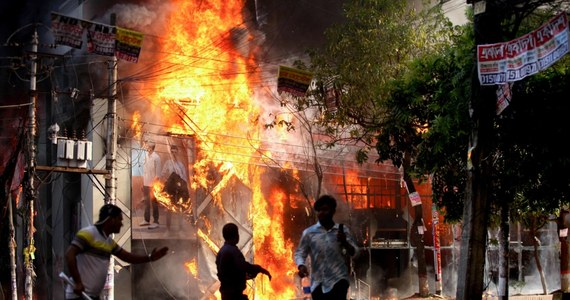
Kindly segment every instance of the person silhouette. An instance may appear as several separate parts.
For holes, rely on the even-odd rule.
[[[267,275],[270,281],[272,277],[269,271],[259,265],[247,262],[242,252],[237,246],[240,237],[237,225],[233,223],[228,223],[223,226],[222,232],[225,242],[217,254],[216,258],[217,274],[219,280],[221,284],[219,288],[222,300],[248,300],[248,296],[243,294],[246,287],[246,280],[255,278],[260,273]]]

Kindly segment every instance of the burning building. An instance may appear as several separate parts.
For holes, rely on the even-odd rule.
[[[218,286],[213,263],[216,252],[223,242],[220,231],[226,221],[240,224],[242,240],[239,246],[250,260],[264,265],[275,275],[273,282],[253,282],[248,292],[258,298],[292,299],[300,295],[298,279],[295,275],[296,269],[292,259],[294,248],[304,228],[316,221],[311,206],[318,193],[331,193],[340,200],[337,221],[350,226],[364,250],[354,265],[356,278],[366,283],[381,268],[383,284],[369,282],[376,293],[388,286],[389,277],[399,277],[408,267],[410,245],[408,239],[410,215],[407,194],[401,183],[401,173],[389,163],[378,165],[374,163],[360,165],[354,161],[354,148],[344,146],[338,149],[318,149],[320,135],[305,131],[291,113],[283,110],[281,104],[288,96],[274,94],[276,67],[264,63],[260,33],[251,27],[242,3],[219,5],[212,2],[199,4],[180,2],[165,20],[163,36],[168,37],[151,45],[154,64],[139,76],[143,79],[129,84],[130,93],[139,95],[146,105],[137,104],[132,111],[133,152],[141,148],[145,140],[154,140],[163,160],[168,159],[168,147],[172,144],[183,145],[188,173],[191,208],[182,211],[167,198],[162,198],[160,184],[155,193],[166,213],[173,213],[183,220],[183,231],[174,233],[171,225],[151,231],[133,226],[132,243],[139,246],[149,239],[168,240],[183,239],[191,250],[186,258],[194,269],[185,284],[205,298],[215,297]],[[279,118],[298,128],[295,132],[267,123],[279,124]],[[137,224],[141,211],[133,215],[133,224]],[[312,134],[318,141],[308,142],[307,134]],[[144,278],[147,271],[135,273]],[[317,167],[322,173],[321,179],[316,172]],[[421,195],[429,200],[429,192]],[[145,279],[138,283],[146,285]]]
[[[142,248],[150,240],[166,241],[181,240],[187,246],[184,265],[189,267],[181,285],[198,292],[199,298],[214,298],[219,287],[215,273],[215,254],[222,244],[221,229],[225,222],[239,223],[241,239],[239,246],[249,260],[262,264],[275,275],[271,283],[258,279],[250,285],[248,292],[258,298],[293,299],[300,294],[296,268],[292,260],[294,248],[304,228],[316,221],[311,205],[318,193],[331,193],[339,199],[338,222],[349,224],[365,250],[370,244],[377,248],[408,249],[407,196],[401,184],[400,172],[389,164],[356,164],[353,149],[347,146],[330,150],[319,149],[318,142],[307,143],[307,135],[291,114],[280,107],[285,95],[274,94],[276,67],[263,62],[261,33],[252,26],[251,14],[239,0],[227,3],[213,1],[196,3],[181,1],[174,3],[162,27],[160,40],[151,39],[148,55],[153,63],[129,78],[129,93],[142,99],[130,109],[132,158],[142,157],[143,144],[151,139],[156,145],[162,161],[169,159],[170,145],[179,145],[185,154],[182,159],[187,170],[189,199],[181,201],[165,194],[165,180],[155,183],[155,195],[161,204],[161,214],[171,215],[182,227],[169,222],[153,230],[133,226],[133,247]],[[149,266],[134,272],[142,294],[147,283]],[[273,118],[286,120],[300,129],[292,131],[276,126],[265,126],[270,123],[279,124]],[[359,278],[365,276],[369,263],[363,256]],[[140,181],[133,171],[133,200]],[[141,211],[133,207],[133,224],[140,220]],[[157,280],[172,276],[155,271]],[[322,171],[322,179],[315,174],[316,164]],[[395,269],[404,271],[406,258]],[[389,229],[382,224],[389,219]],[[139,165],[133,159],[133,168]]]
[[[173,251],[162,261],[148,265],[130,266],[120,261],[115,262],[115,275],[109,283],[118,299],[219,299],[214,257],[222,243],[221,228],[227,221],[239,224],[241,240],[239,245],[248,260],[266,266],[274,276],[271,282],[262,277],[250,282],[247,291],[251,299],[295,299],[302,293],[293,260],[293,252],[303,229],[316,221],[311,207],[318,194],[330,193],[340,201],[335,221],[349,225],[363,250],[353,262],[354,274],[351,297],[361,299],[377,295],[401,283],[415,291],[411,271],[415,263],[414,247],[409,238],[414,214],[399,171],[388,162],[358,164],[354,158],[355,147],[344,145],[333,149],[317,147],[325,139],[316,132],[308,130],[283,105],[288,96],[275,93],[278,64],[288,64],[291,58],[275,59],[267,54],[287,54],[283,41],[258,29],[274,17],[257,13],[262,1],[185,1],[177,0],[119,4],[103,11],[92,1],[72,11],[85,19],[108,19],[110,13],[117,14],[117,24],[144,32],[145,38],[138,64],[119,61],[118,126],[119,144],[116,163],[117,203],[128,214],[122,232],[115,237],[118,242],[131,251],[147,252],[156,246],[168,245]],[[80,225],[90,224],[104,199],[103,183],[109,175],[95,172],[105,166],[107,101],[104,66],[94,59],[81,68],[84,62],[75,57],[70,69],[79,70],[76,99],[54,87],[53,93],[43,93],[40,109],[50,112],[40,116],[40,128],[47,128],[48,119],[60,122],[62,128],[87,129],[88,139],[93,142],[93,161],[82,174],[67,168],[56,179],[51,168],[43,168],[40,209],[37,224],[38,256],[46,266],[39,274],[37,293],[61,298],[55,274],[65,269],[61,254]],[[141,164],[145,142],[153,141],[163,163],[172,158],[171,147],[178,146],[178,156],[186,175],[170,180],[163,178],[154,182],[153,193],[160,203],[160,223],[157,229],[139,226],[143,218]],[[440,230],[442,266],[453,268],[458,249],[454,242],[459,236],[452,226],[443,226]],[[49,166],[56,154],[46,135],[46,130],[40,130],[39,161]],[[418,186],[425,216],[431,216],[431,192],[428,183]],[[432,220],[426,217],[424,241],[431,241]],[[13,123],[5,119],[2,127],[12,127]],[[73,2],[62,0],[62,10]],[[63,67],[61,77],[71,77]],[[61,110],[74,115],[67,120]],[[278,44],[280,49],[268,49]]]
[[[271,283],[262,277],[252,282],[247,293],[261,299],[293,299],[300,294],[296,268],[292,259],[294,249],[303,229],[316,221],[311,207],[315,197],[324,193],[331,193],[340,201],[336,221],[348,224],[366,253],[355,264],[355,278],[361,279],[371,272],[372,264],[380,265],[371,249],[390,248],[408,252],[407,196],[401,182],[399,171],[389,164],[359,164],[354,161],[354,148],[345,145],[336,149],[320,149],[317,142],[309,142],[309,136],[321,139],[317,134],[306,132],[281,105],[286,97],[275,92],[277,64],[268,62],[267,52],[283,54],[284,51],[267,51],[267,36],[258,28],[263,21],[252,1],[171,1],[167,3],[149,1],[143,4],[119,4],[104,12],[92,2],[69,8],[69,13],[79,18],[108,20],[110,12],[116,14],[118,25],[138,30],[146,34],[138,64],[118,61],[118,146],[116,150],[116,202],[127,214],[124,229],[114,238],[128,250],[144,252],[158,245],[167,245],[174,251],[160,264],[132,266],[115,260],[115,272],[106,286],[121,298],[147,299],[168,298],[217,299],[218,284],[213,263],[215,254],[222,244],[221,229],[225,222],[239,223],[241,239],[239,246],[250,261],[261,263],[275,275]],[[53,167],[57,146],[48,143],[47,130],[40,130],[39,156],[43,186],[39,191],[42,198],[38,224],[39,257],[45,259],[36,293],[59,297],[61,290],[46,283],[57,280],[55,274],[65,270],[62,254],[73,235],[83,225],[90,224],[107,195],[102,182],[114,179],[104,171],[108,126],[106,64],[94,59],[81,68],[84,59],[96,56],[71,50],[73,67],[79,69],[77,86],[69,89],[54,88],[53,93],[42,94],[42,99],[52,97],[39,107],[48,117],[41,114],[39,128],[47,128],[47,122],[60,122],[62,135],[73,144],[76,138],[70,133],[85,131],[93,145],[92,160],[86,169],[79,170],[65,165]],[[137,225],[142,221],[140,159],[144,154],[144,143],[152,140],[163,163],[172,158],[169,149],[175,145],[186,174],[182,181],[157,180],[153,191],[160,204],[160,227],[151,229]],[[404,271],[406,258],[394,268]],[[283,120],[297,128],[279,126]],[[60,110],[73,114],[68,121]],[[390,231],[382,224],[390,218]],[[52,248],[53,256],[42,252]],[[66,1],[59,9],[68,9]],[[61,77],[68,75],[63,67]],[[61,173],[55,178],[53,170]]]

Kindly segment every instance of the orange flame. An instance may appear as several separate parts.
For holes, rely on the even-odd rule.
[[[292,259],[293,255],[292,251],[293,247],[290,241],[286,241],[284,234],[284,208],[288,201],[285,194],[277,189],[273,189],[270,193],[273,197],[267,202],[259,191],[255,191],[250,209],[254,226],[254,245],[256,245],[256,261],[262,262],[265,267],[274,275],[277,271],[280,276],[275,276],[270,285],[261,292],[255,294],[263,299],[294,299],[296,292],[291,283],[296,271],[295,265]],[[256,186],[261,186],[260,175],[257,179]],[[269,201],[272,204],[270,209],[268,205]]]
[[[133,135],[136,140],[140,140],[142,136],[142,125],[140,122],[141,117],[140,112],[137,111],[133,113],[132,119],[132,123],[130,127],[134,131],[134,135]]]
[[[256,299],[294,299],[296,295],[293,279],[295,267],[292,257],[293,244],[284,238],[284,208],[288,201],[286,194],[277,190],[272,191],[271,199],[265,199],[261,189],[261,171],[254,170],[252,161],[260,146],[259,128],[256,121],[261,112],[259,104],[254,101],[253,92],[260,80],[260,71],[255,60],[255,50],[248,41],[252,39],[246,27],[242,15],[244,0],[228,1],[223,0],[195,1],[174,0],[172,12],[161,35],[167,37],[160,46],[160,57],[156,58],[157,66],[152,72],[158,75],[153,83],[155,89],[144,89],[146,99],[150,99],[152,106],[160,108],[162,121],[170,133],[193,135],[200,144],[200,150],[193,163],[192,188],[206,188],[215,205],[223,205],[217,195],[235,177],[251,189],[253,197],[249,211],[253,226],[254,260],[269,270],[273,276],[272,282],[268,283],[264,276],[259,276],[254,280],[260,287],[253,290]],[[193,208],[182,205],[164,193],[162,184],[157,182],[153,185],[155,195],[160,204],[173,211],[187,212]],[[220,249],[209,236],[209,221],[203,218],[206,228],[198,228],[197,235],[215,254]],[[221,176],[218,183],[209,176],[208,172],[213,166]]]
[[[346,185],[349,193],[352,196],[348,199],[353,206],[353,208],[359,209],[360,208],[367,208],[369,204],[368,201],[368,189],[366,183],[363,183],[358,175],[355,171],[349,171],[345,177]],[[370,203],[371,207],[374,203]]]
[[[192,259],[192,260],[186,262],[185,265],[189,273],[196,278],[198,274],[198,269],[196,259]]]
[[[198,229],[197,234],[209,247],[214,253],[217,253],[219,250],[219,248],[214,241],[211,240],[208,235],[204,233],[201,229]]]
[[[153,184],[153,193],[158,203],[169,210],[173,212],[177,212],[185,214],[190,214],[192,208],[191,201],[186,201],[186,199],[181,198],[177,199],[173,199],[167,192],[163,191],[164,183],[156,180]]]
[[[251,66],[252,58],[250,54],[242,55],[232,42],[245,30],[241,16],[243,5],[242,1],[224,1],[218,0],[205,2],[187,1],[177,1],[178,7],[170,17],[166,36],[172,37],[162,44],[164,56],[159,60],[164,62],[162,67],[173,71],[156,82],[156,92],[148,97],[162,109],[164,120],[172,122],[182,116],[184,120],[176,124],[170,124],[170,130],[196,134],[202,144],[204,160],[219,162],[230,162],[243,165],[236,170],[242,180],[246,178],[247,165],[253,150],[258,145],[257,139],[244,140],[244,137],[253,137],[250,124],[259,113],[258,108],[252,101],[253,82],[259,81],[259,73]]]

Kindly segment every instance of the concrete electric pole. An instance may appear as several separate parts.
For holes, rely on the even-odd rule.
[[[464,205],[463,222],[463,227],[456,296],[456,300],[474,300],[482,298],[483,288],[489,203],[488,196],[490,189],[489,175],[492,171],[490,155],[493,150],[493,125],[496,103],[496,86],[483,86],[479,83],[476,60],[476,54],[474,54],[475,61],[472,73],[472,87],[471,102],[469,110],[472,129],[468,152],[468,172],[466,194]],[[488,44],[498,42],[500,38],[500,23],[497,11],[496,1],[479,1],[467,0],[474,5],[475,14],[473,23],[475,35],[475,46],[482,44]]]
[[[116,159],[117,135],[116,113],[117,81],[118,74],[117,65],[117,56],[112,56],[108,63],[109,76],[109,85],[107,121],[107,137],[106,142],[107,146],[106,159],[106,169],[108,173],[105,177],[105,204],[115,204],[116,200],[116,183],[117,181],[115,169]],[[114,258],[111,256],[107,277],[105,292],[105,298],[108,300],[114,299]],[[116,14],[111,14],[110,26],[115,26],[116,22]]]
[[[35,28],[32,39],[32,46],[30,54],[31,67],[30,68],[30,100],[28,122],[27,154],[28,156],[26,172],[27,183],[26,184],[28,188],[25,192],[26,197],[27,211],[26,215],[28,218],[26,226],[26,246],[24,250],[25,284],[25,299],[29,300],[33,299],[34,266],[33,262],[35,255],[34,228],[34,208],[36,197],[35,183],[34,181],[36,173],[35,167],[36,165],[36,108],[37,94],[36,85],[37,63],[37,54],[39,42],[38,32]]]

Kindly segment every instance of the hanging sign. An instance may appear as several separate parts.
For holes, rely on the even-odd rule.
[[[481,85],[490,85],[501,84],[521,80],[527,76],[535,74],[547,68],[556,62],[569,51],[568,30],[568,20],[565,13],[561,13],[537,29],[523,36],[511,41],[501,43],[477,45],[477,59],[479,79]]]
[[[87,31],[87,36],[88,44],[87,51],[91,53],[107,56],[111,56],[115,55],[120,59],[135,63],[137,62],[141,51],[144,34],[139,32],[114,26],[96,23],[88,21],[65,16],[52,12],[52,31],[54,35],[55,44],[68,46],[79,49],[82,49],[84,31]]]
[[[280,66],[278,76],[278,86],[277,88],[278,92],[286,92],[292,95],[301,97],[305,95],[310,84],[312,79],[312,74],[309,72],[284,66]]]
[[[413,192],[409,194],[410,202],[411,200],[411,205],[414,206],[421,205],[421,197],[418,192]]]
[[[68,46],[74,48],[81,49],[83,42],[84,27],[83,26],[84,24],[82,20],[58,14],[51,12],[51,28],[54,36],[54,40],[55,44]]]
[[[142,33],[118,27],[117,26],[116,43],[116,54],[117,58],[136,63],[138,60],[141,49],[144,36]]]
[[[88,52],[106,56],[113,56],[115,53],[115,37],[116,27],[95,23],[90,23],[87,31],[88,43]]]

